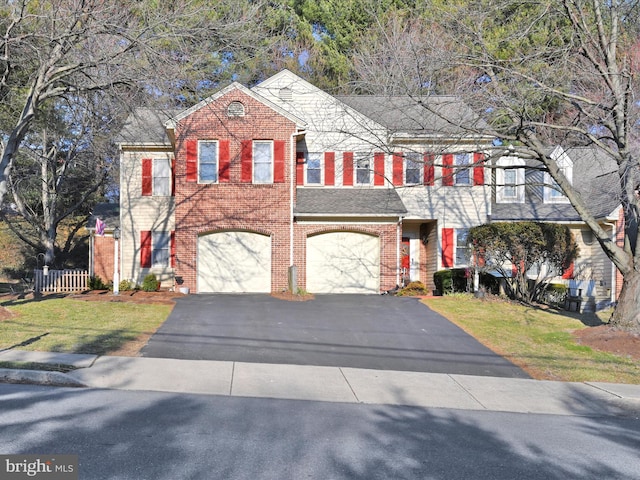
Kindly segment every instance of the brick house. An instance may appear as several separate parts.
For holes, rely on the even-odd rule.
[[[156,111],[141,109],[131,116],[120,136],[120,278],[139,284],[147,273],[155,273],[165,288],[187,288],[192,292],[270,292],[288,289],[291,272],[295,272],[296,286],[313,293],[380,293],[410,281],[421,281],[433,290],[433,273],[439,269],[470,266],[466,236],[468,228],[490,221],[497,205],[492,170],[483,163],[492,146],[493,137],[470,134],[474,126],[486,131],[486,124],[458,99],[450,96],[428,96],[417,103],[415,98],[371,96],[332,96],[285,69],[251,89],[235,82],[185,111]]]

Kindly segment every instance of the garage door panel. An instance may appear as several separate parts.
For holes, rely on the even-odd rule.
[[[380,259],[379,252],[379,238],[369,235],[351,232],[332,232],[311,237],[307,241],[307,290],[316,293],[379,293],[379,284]]]
[[[230,231],[206,235],[199,238],[198,243],[198,292],[221,292],[230,293],[253,292],[271,292],[271,237],[250,232],[234,232]]]

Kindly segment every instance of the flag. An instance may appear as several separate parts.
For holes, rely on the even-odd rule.
[[[96,234],[101,235],[99,236],[104,236],[105,232],[105,223],[98,218],[96,218],[96,227],[95,225]]]

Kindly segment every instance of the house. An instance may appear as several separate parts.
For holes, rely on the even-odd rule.
[[[567,225],[573,234],[579,249],[579,256],[575,261],[556,282],[566,283],[572,289],[582,293],[581,311],[594,311],[607,306],[617,300],[622,284],[622,279],[618,271],[607,257],[589,229],[561,191],[554,187],[555,183],[548,173],[541,170],[538,161],[521,159],[514,154],[495,159],[494,187],[490,217],[491,221],[528,221],[547,222]],[[550,157],[556,160],[564,174],[581,196],[588,200],[588,206],[602,228],[609,233],[614,241],[621,241],[623,220],[619,193],[619,186],[616,182],[617,165],[613,159],[595,147],[583,147],[563,148],[558,146],[549,150]]]
[[[164,287],[186,287],[192,292],[269,292],[287,289],[293,273],[297,287],[316,293],[381,293],[407,281],[420,280],[433,289],[433,273],[438,269],[466,265],[466,228],[487,221],[491,197],[482,161],[492,138],[469,134],[467,127],[481,120],[455,97],[425,97],[422,107],[409,98],[333,97],[285,69],[251,89],[235,82],[185,111],[137,110],[120,135],[120,277],[139,284],[147,273],[155,273]]]
[[[164,288],[179,288],[193,292],[273,292],[295,287],[314,293],[381,293],[411,281],[420,281],[434,290],[433,273],[439,269],[469,266],[468,228],[493,220],[531,217],[518,200],[527,198],[518,186],[513,193],[506,185],[496,190],[492,173],[483,160],[491,153],[493,137],[469,132],[488,130],[482,120],[455,96],[428,96],[423,98],[368,96],[332,96],[285,69],[252,88],[234,82],[203,101],[183,111],[136,110],[120,135],[120,278],[139,284],[148,273],[155,273]],[[511,170],[497,170],[497,175],[512,175]],[[515,194],[518,202],[506,203]]]

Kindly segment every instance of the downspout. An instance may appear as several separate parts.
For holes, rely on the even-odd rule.
[[[610,300],[612,303],[616,302],[617,280],[616,282],[617,276],[617,269],[614,263],[611,261],[611,285]],[[617,232],[616,231],[616,223],[604,222],[604,225],[611,227],[611,235],[612,241],[615,245]]]
[[[397,224],[396,247],[396,286],[400,286],[400,281],[401,259],[401,248],[402,226],[402,216],[399,216]]]
[[[294,181],[294,175],[296,172],[295,158],[296,160],[296,132],[291,135],[290,159],[290,217],[290,253],[290,267],[294,267],[294,226],[293,222],[294,218],[294,190],[295,186]]]

